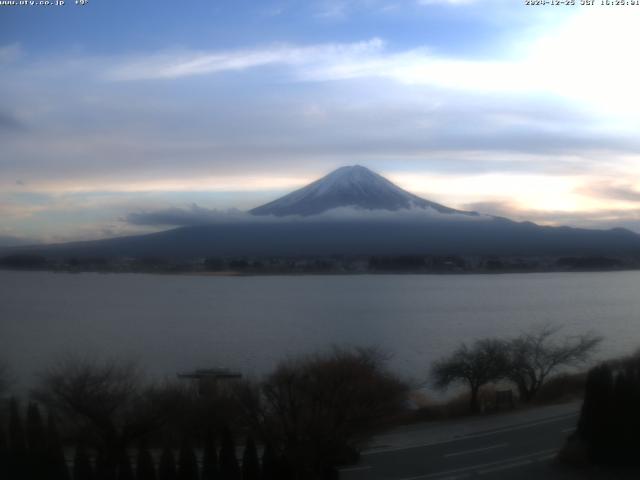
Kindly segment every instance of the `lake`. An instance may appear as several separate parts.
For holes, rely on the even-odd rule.
[[[226,366],[255,377],[270,370],[282,357],[321,350],[334,345],[380,346],[393,355],[391,368],[415,379],[425,379],[430,363],[455,348],[460,342],[488,336],[511,336],[538,324],[561,324],[568,335],[592,330],[606,337],[598,357],[630,353],[640,347],[640,272],[511,274],[505,275],[422,275],[298,276],[217,277],[210,276],[28,272],[0,271],[0,356],[6,359],[22,387],[32,384],[38,371],[42,371],[56,356],[73,351],[89,355],[125,356],[136,359],[152,375],[174,376],[176,372],[197,367]]]

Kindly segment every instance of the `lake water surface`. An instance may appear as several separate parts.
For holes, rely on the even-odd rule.
[[[268,371],[286,355],[316,351],[335,345],[379,346],[393,354],[391,365],[395,370],[419,380],[426,376],[430,362],[455,348],[459,343],[481,337],[514,335],[532,326],[549,323],[563,325],[566,335],[592,330],[605,336],[599,357],[629,353],[640,347],[640,272],[483,275],[408,275],[224,277],[129,274],[81,274],[0,271],[0,357],[5,357],[22,386],[32,384],[36,372],[43,370],[56,355],[72,352],[94,355],[130,356],[137,359],[151,374],[172,376],[178,371],[196,367],[227,366],[255,376]]]

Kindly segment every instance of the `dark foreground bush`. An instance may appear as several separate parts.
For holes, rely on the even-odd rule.
[[[640,428],[640,357],[636,356],[625,360],[601,364],[589,371],[585,388],[585,397],[579,421],[577,434],[580,441],[586,446],[587,457],[592,463],[622,466],[640,466],[640,439],[638,435]]]
[[[282,363],[263,383],[255,385],[247,384],[241,395],[252,430],[260,435],[264,443],[281,455],[281,467],[292,471],[294,478],[316,479],[325,478],[336,466],[357,461],[359,448],[372,432],[388,417],[396,414],[405,407],[407,399],[407,386],[386,368],[382,357],[377,351],[364,349],[345,350],[337,349],[328,354],[310,356]],[[268,458],[262,474],[268,477],[275,461]],[[276,478],[286,478],[285,474],[281,472]]]

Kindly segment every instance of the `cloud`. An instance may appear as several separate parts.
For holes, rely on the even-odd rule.
[[[515,218],[520,214],[520,210],[518,208],[513,202],[501,201],[482,201],[478,202],[465,203],[464,208],[472,211],[476,211],[491,215],[500,217]]]
[[[316,13],[316,17],[324,19],[344,19],[347,15],[349,4],[347,1],[341,0],[325,0],[324,2],[320,2],[320,7]]]
[[[0,234],[0,247],[8,247],[26,245],[38,243],[36,241],[22,237],[18,237],[10,235],[6,235]]]
[[[640,10],[632,9],[623,15],[616,11],[594,7],[581,10],[558,25],[521,42],[517,56],[474,59],[458,55],[444,55],[424,46],[403,49],[391,48],[379,37],[358,42],[316,44],[304,46],[281,44],[237,50],[163,52],[112,61],[105,71],[105,78],[122,81],[177,78],[242,71],[269,66],[280,66],[290,70],[290,78],[300,81],[324,82],[374,78],[390,80],[407,86],[425,86],[470,92],[522,96],[551,95],[603,112],[636,116],[640,108],[640,98],[636,93],[636,87],[640,81],[640,72],[620,45],[634,45],[640,41],[640,32],[636,27],[640,18]],[[610,86],[615,79],[615,88]]]
[[[640,209],[606,209],[595,211],[568,211],[536,210],[524,207],[513,201],[492,201],[474,202],[466,204],[462,208],[479,210],[489,215],[508,218],[517,221],[530,221],[541,225],[560,226],[569,226],[582,228],[597,229],[625,228],[640,233]]]
[[[266,223],[297,222],[352,221],[375,221],[379,220],[404,222],[405,221],[426,221],[430,220],[449,221],[461,220],[474,221],[481,221],[490,218],[482,215],[448,214],[443,214],[431,208],[422,208],[404,209],[396,211],[378,210],[368,210],[352,207],[341,207],[329,210],[320,214],[311,216],[301,216],[295,215],[287,216],[255,215],[235,209],[227,210],[209,209],[193,204],[186,208],[173,207],[166,209],[136,212],[132,212],[121,220],[132,225],[153,226],[191,226],[209,224],[237,222]]]
[[[198,52],[186,51],[157,53],[114,62],[106,71],[105,78],[120,81],[167,79],[245,70],[274,65],[293,68],[293,78],[304,81],[334,81],[364,78],[384,78],[410,85],[427,85],[473,91],[520,92],[539,88],[539,77],[526,62],[516,62],[481,60],[469,60],[435,55],[427,47],[422,47],[400,51],[386,51],[383,39],[375,38],[353,43],[336,43],[299,46],[285,44],[239,50]]]
[[[85,84],[83,94],[61,88],[55,98],[15,95],[12,107],[29,115],[29,131],[34,136],[12,135],[3,141],[0,188],[16,191],[15,179],[22,179],[31,191],[235,191],[283,189],[298,185],[320,173],[343,164],[359,162],[393,172],[397,163],[415,170],[458,172],[468,174],[480,171],[572,172],[579,173],[604,168],[603,161],[617,162],[621,153],[640,152],[639,139],[616,136],[615,132],[597,132],[597,122],[580,111],[547,99],[520,99],[498,95],[455,94],[430,88],[408,89],[390,83],[349,82],[340,88],[327,84],[305,84],[300,87],[258,86],[255,91],[236,87],[236,78],[211,86],[206,82],[189,84],[189,88],[122,84]],[[30,102],[47,105],[47,111],[30,112]],[[231,201],[224,206],[246,206]]]
[[[386,51],[382,49],[361,55],[338,57],[326,62],[321,61],[308,64],[299,73],[302,78],[315,81],[340,80],[373,77],[386,78],[406,85],[427,86],[472,92],[493,92],[510,95],[551,95],[580,103],[585,106],[612,113],[636,115],[640,101],[635,89],[640,79],[640,71],[620,46],[637,44],[640,39],[640,33],[636,27],[640,18],[640,11],[632,10],[629,15],[622,16],[609,10],[587,9],[589,11],[570,18],[563,25],[530,40],[530,45],[515,59],[475,59],[437,54],[426,48],[417,48],[401,51]],[[619,79],[614,89],[610,86],[612,79]]]
[[[0,63],[8,63],[13,61],[19,58],[22,54],[22,49],[20,45],[16,43],[7,45],[0,46]]]
[[[25,129],[24,124],[15,116],[5,111],[0,111],[0,134],[4,131],[12,132],[21,131]]]
[[[247,218],[247,214],[236,210],[226,210],[209,209],[201,207],[194,203],[189,208],[179,208],[175,207],[151,211],[133,212],[124,217],[123,221],[132,225],[155,226],[189,226],[241,220]]]
[[[581,192],[585,194],[609,199],[620,200],[625,202],[640,203],[640,191],[632,185],[627,184],[599,182],[582,188]]]
[[[160,53],[146,57],[134,58],[112,68],[106,75],[107,79],[126,81],[149,79],[167,79],[198,75],[244,70],[272,65],[286,65],[293,66],[364,55],[382,49],[383,43],[378,37],[366,41],[344,44],[326,44],[307,46],[277,45],[265,48],[229,51],[207,52],[188,52]]]

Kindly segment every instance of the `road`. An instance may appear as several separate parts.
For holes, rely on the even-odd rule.
[[[470,427],[461,422],[452,423],[448,428],[447,424],[414,426],[376,438],[376,445],[364,452],[360,463],[354,467],[342,470],[340,479],[347,480],[449,480],[469,478],[496,479],[516,478],[520,480],[545,478],[545,480],[560,479],[589,478],[591,475],[578,474],[573,470],[560,467],[553,460],[567,437],[574,429],[577,421],[579,404],[571,404],[566,406],[539,410],[532,413],[522,412],[502,416],[487,417],[476,422],[469,420]],[[460,434],[462,428],[467,432]],[[385,440],[392,443],[385,445]]]

